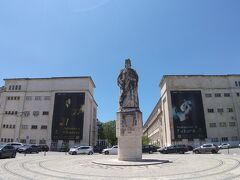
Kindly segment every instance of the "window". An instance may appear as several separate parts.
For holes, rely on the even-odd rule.
[[[20,96],[19,97],[18,95],[17,100],[20,100]]]
[[[240,81],[238,81],[238,86],[240,86]]]
[[[220,93],[216,93],[215,96],[216,97],[221,97],[221,94]]]
[[[25,144],[26,143],[26,139],[20,139],[20,143],[24,143]]]
[[[36,140],[34,139],[30,139],[29,143],[30,141],[30,144],[36,144]]]
[[[219,141],[218,138],[212,138],[211,141],[214,142],[218,142]]]
[[[7,100],[10,100],[10,97],[8,95]]]
[[[49,115],[49,112],[47,111],[43,111],[43,115]]]
[[[21,125],[21,129],[28,129],[28,125]]]
[[[224,97],[230,97],[230,93],[224,93]]]
[[[15,125],[13,125],[13,129],[15,129]]]
[[[9,87],[9,90],[11,90],[11,84]]]
[[[37,125],[33,125],[32,124],[31,129],[37,129]]]
[[[46,140],[42,139],[43,140],[39,140],[39,144],[46,144]]]
[[[24,111],[23,114],[26,118],[27,117],[30,115],[30,111]]]
[[[9,125],[10,130],[12,127],[12,125]]]
[[[232,139],[230,140],[234,141],[238,141],[238,137],[236,136],[234,136],[230,138]]]
[[[21,85],[18,85],[18,90],[21,90]]]
[[[226,125],[227,127],[226,122],[220,122],[219,125],[221,127],[226,127]]]
[[[33,116],[39,116],[39,111],[33,111]]]
[[[216,127],[216,123],[209,123],[209,127]]]
[[[52,98],[50,96],[46,96],[45,95],[44,100],[50,100]]]
[[[209,94],[205,94],[206,99],[207,98],[212,97],[212,94],[208,93]]]
[[[208,109],[208,113],[214,113],[214,109]]]
[[[5,141],[3,140],[5,139],[1,138],[1,142]]]
[[[40,101],[41,100],[41,96],[35,96],[35,100]]]
[[[236,126],[236,122],[229,122],[229,126],[232,127]]]
[[[32,97],[30,96],[26,96],[26,100],[28,101],[32,100]]]
[[[236,93],[238,97],[239,95],[240,97],[240,93]]]
[[[233,108],[227,108],[228,112],[233,112]]]
[[[6,128],[8,128],[8,125],[6,125]]]
[[[236,80],[235,82],[235,86],[238,86],[238,82]]]
[[[17,100],[17,97],[15,95],[14,100]]]
[[[41,129],[47,129],[47,125],[43,125],[42,124]]]
[[[219,113],[223,113],[224,112],[223,108],[218,108],[217,111]]]
[[[222,137],[222,141],[225,142],[229,141],[228,140],[228,137]]]

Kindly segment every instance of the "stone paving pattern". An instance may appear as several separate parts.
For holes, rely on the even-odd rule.
[[[227,150],[221,150],[219,154],[194,154],[190,153],[182,154],[163,154],[157,153],[151,154],[144,154],[142,158],[166,160],[170,160],[172,162],[165,164],[142,166],[127,166],[129,167],[98,165],[91,162],[94,160],[105,160],[117,158],[115,155],[108,155],[108,156],[99,154],[89,155],[79,155],[73,156],[58,152],[49,152],[44,157],[44,153],[34,154],[29,154],[25,156],[19,153],[15,159],[0,159],[0,180],[33,179],[42,180],[68,179],[73,180],[77,179],[90,180],[107,180],[111,179],[122,180],[127,179],[134,180],[136,179],[141,180],[145,179],[150,180],[166,179],[175,180],[185,179],[220,180],[228,179],[240,180],[240,149],[231,149],[229,155]]]

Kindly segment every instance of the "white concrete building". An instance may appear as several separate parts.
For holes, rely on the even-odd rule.
[[[60,148],[64,144],[69,144],[70,146],[74,144],[89,145],[95,145],[97,138],[97,105],[94,99],[94,91],[95,85],[91,77],[54,77],[52,78],[27,78],[5,79],[5,84],[0,93],[0,141],[1,143],[17,141],[22,143],[39,144],[47,144],[54,149]]]
[[[219,144],[223,142],[228,142],[232,145],[238,145],[240,138],[240,75],[167,75],[162,78],[160,85],[161,89],[161,97],[158,103],[155,107],[144,126],[144,135],[149,137],[151,143],[163,146],[174,144],[188,144],[196,146],[208,142]]]

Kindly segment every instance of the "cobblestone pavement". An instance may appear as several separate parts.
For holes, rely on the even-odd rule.
[[[43,153],[26,155],[20,154],[19,153],[15,159],[0,159],[0,180],[37,179],[41,180],[46,179],[52,180],[57,179],[87,179],[101,180],[116,179],[128,179],[132,180],[136,179],[140,180],[145,179],[164,179],[178,180],[183,179],[200,179],[204,180],[213,179],[213,180],[220,179],[218,180],[240,179],[240,149],[231,150],[229,155],[227,150],[220,151],[220,154],[193,154],[189,153],[183,154],[161,154],[157,153],[149,155],[150,154],[145,154],[143,158],[159,159],[164,160],[170,160],[170,163],[156,165],[131,167],[111,166],[99,165],[92,163],[93,160],[100,159],[105,160],[113,158],[117,158],[117,156],[108,156],[99,154],[93,155],[79,155],[73,156],[58,152],[48,152],[45,157]]]

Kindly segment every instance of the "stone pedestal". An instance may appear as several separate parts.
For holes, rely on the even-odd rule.
[[[118,160],[125,161],[138,161],[142,160],[142,115],[141,111],[137,110],[133,110],[129,111],[117,112],[116,130],[116,134],[118,139]]]

